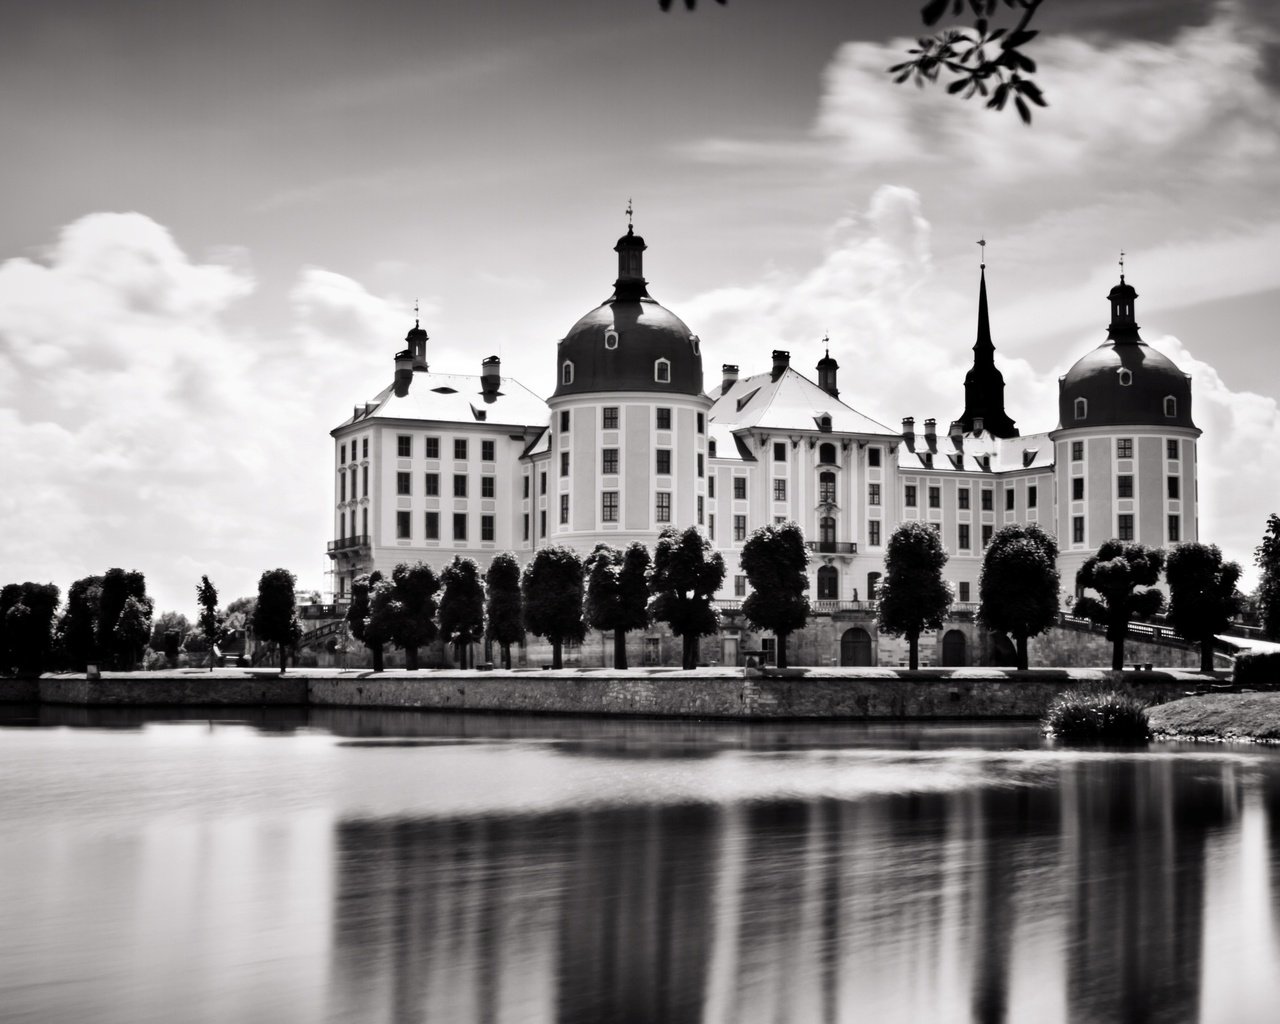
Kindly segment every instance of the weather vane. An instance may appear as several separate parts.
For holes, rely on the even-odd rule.
[[[420,326],[419,304],[419,300],[415,298],[414,310],[415,314],[415,326]]]
[[[1124,274],[1124,262],[1125,254],[1122,249],[1120,252],[1119,264],[1120,268],[1121,279],[1123,282]]]
[[[829,332],[824,331],[823,345],[827,356],[829,356]]]
[[[628,200],[628,205],[625,212],[628,218],[628,226],[629,230],[632,228],[633,210],[631,197]]]
[[[985,247],[987,243],[984,236],[977,243],[981,248],[981,263],[980,265],[981,269],[985,269]]]

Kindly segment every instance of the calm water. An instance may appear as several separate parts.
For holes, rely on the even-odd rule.
[[[1280,1018],[1280,754],[1258,747],[1079,753],[1052,749],[1028,727],[747,726],[448,716],[389,712],[255,713],[247,718],[13,708],[0,709],[0,1021],[58,1022],[726,1022],[1271,1022]]]

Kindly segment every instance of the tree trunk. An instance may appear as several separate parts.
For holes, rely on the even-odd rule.
[[[383,649],[381,643],[371,648],[373,659],[373,672],[380,673],[384,671],[383,656]]]
[[[411,670],[417,670],[419,666],[418,650],[415,644],[405,648],[406,669]]]
[[[1200,672],[1206,674],[1212,674],[1214,670],[1213,643],[1213,638],[1209,637],[1201,641],[1200,645],[1201,661]]]
[[[696,667],[697,644],[698,637],[687,635],[683,637],[683,663],[682,667],[687,670],[692,669]]]
[[[918,642],[919,638],[918,634],[908,634],[909,652],[909,670],[914,671],[918,670]]]
[[[507,670],[511,670],[511,658],[510,643],[502,643],[501,646],[503,667]]]
[[[1017,663],[1017,669],[1023,671],[1028,670],[1029,666],[1028,639],[1025,635],[1016,637]]]
[[[557,670],[562,668],[562,644],[561,639],[557,638],[552,640],[553,656],[552,668]]]
[[[614,668],[624,670],[628,668],[626,650],[626,632],[620,629],[614,629]]]
[[[1124,667],[1124,638],[1113,640],[1112,665],[1112,670],[1117,671],[1122,671]]]
[[[777,645],[777,669],[784,669],[788,667],[787,658],[787,641],[789,634],[785,633],[776,633]]]
[[[280,671],[282,675],[285,673],[287,665],[288,653],[288,648],[282,644],[280,646]]]

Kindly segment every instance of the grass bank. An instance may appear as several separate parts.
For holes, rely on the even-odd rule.
[[[1280,693],[1226,693],[1185,697],[1149,709],[1149,719],[1152,731],[1160,737],[1206,741],[1249,740],[1280,742]]]

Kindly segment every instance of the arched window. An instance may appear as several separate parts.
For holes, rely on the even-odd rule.
[[[878,596],[878,589],[882,574],[877,571],[872,571],[867,574],[867,600],[876,600]]]
[[[615,329],[610,328],[605,331],[604,342],[606,349],[613,350],[617,348],[619,337]]]
[[[655,361],[654,378],[655,382],[666,383],[670,382],[670,363],[666,358],[661,358]]]
[[[839,572],[834,566],[821,566],[817,572],[817,596],[819,600],[838,600],[839,586]]]
[[[821,464],[833,465],[837,463],[836,454],[836,446],[832,443],[829,442],[819,445],[819,460]],[[829,429],[829,420],[828,425],[827,429]]]
[[[1084,398],[1077,398],[1074,403],[1074,418],[1077,420],[1084,420],[1087,416],[1087,400]]]
[[[819,476],[819,502],[823,504],[830,504],[834,505],[836,502],[836,478],[834,473],[829,471],[824,471]]]
[[[1177,402],[1175,396],[1166,396],[1164,399],[1164,416],[1172,418],[1177,416]]]
[[[1126,387],[1132,385],[1132,372],[1127,368],[1122,367],[1117,371],[1118,375],[1119,384]]]
[[[574,379],[574,365],[572,361],[566,360],[562,366],[562,384],[567,385],[572,384]]]

